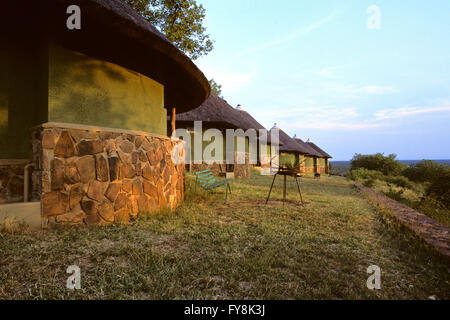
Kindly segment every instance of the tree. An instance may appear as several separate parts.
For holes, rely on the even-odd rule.
[[[412,181],[419,182],[423,182],[427,181],[431,182],[434,181],[445,173],[448,169],[448,167],[431,160],[423,160],[413,165],[410,166],[404,170],[403,175],[410,179]]]
[[[181,50],[194,60],[203,55],[207,55],[213,48],[213,42],[208,34],[206,34],[206,29],[203,25],[203,21],[205,17],[205,10],[203,6],[197,4],[195,0],[123,0],[130,5],[142,16],[153,25],[157,27],[171,41]]]
[[[222,98],[224,97],[222,95],[221,97],[222,91],[222,85],[220,85],[217,83],[216,83],[214,79],[208,80],[211,87],[212,92],[213,92],[218,96]]]
[[[426,190],[427,195],[434,198],[450,209],[450,169],[446,168],[444,172],[433,181],[431,183]]]
[[[377,153],[373,155],[369,155],[355,154],[351,161],[351,170],[355,170],[361,168],[365,168],[369,170],[373,170],[381,172],[385,175],[399,175],[405,169],[406,165],[397,160],[395,154],[391,154],[386,157],[381,153]]]

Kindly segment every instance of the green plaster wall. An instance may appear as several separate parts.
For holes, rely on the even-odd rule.
[[[318,158],[318,160],[317,164],[323,167],[325,167],[326,163],[325,158]]]
[[[30,136],[29,129],[41,123],[46,121],[46,111],[44,107],[46,103],[47,74],[46,71],[46,48],[40,44],[39,39],[25,38],[17,37],[14,42],[3,38],[0,44],[0,158],[6,159],[17,158],[30,158]]]
[[[64,49],[57,46],[50,46],[49,53],[49,81],[48,104],[48,121],[55,122],[64,122],[136,130],[166,135],[167,129],[166,109],[164,107],[164,86],[155,81],[138,73],[114,64],[89,57],[83,54]]]
[[[307,157],[309,156],[305,157],[305,162],[306,168],[314,168],[314,158],[312,157]]]
[[[6,137],[8,130],[8,89],[9,85],[8,76],[8,57],[6,52],[4,49],[0,49],[0,150],[3,150],[5,147]]]
[[[299,157],[298,155],[293,153],[289,153],[281,152],[280,155],[280,161],[279,159],[280,166],[286,166],[289,168],[299,168]]]
[[[238,142],[243,143],[244,143],[245,147],[245,152],[249,152],[249,139],[245,137],[235,137],[234,140],[234,151],[236,152],[238,148]],[[226,133],[222,131],[223,157],[224,162],[226,159]],[[194,135],[193,130],[194,129],[190,128],[191,132],[191,158],[193,161],[194,157]],[[202,141],[202,156],[203,156],[205,148],[209,145],[214,143],[214,139],[211,141]],[[208,130],[209,129],[203,129],[203,135],[205,133],[204,132]]]
[[[0,158],[30,158],[30,128],[46,122],[63,122],[143,131],[166,135],[166,110],[164,106],[164,86],[151,79],[133,71],[105,61],[101,61],[45,42],[40,39],[25,37],[0,42]]]

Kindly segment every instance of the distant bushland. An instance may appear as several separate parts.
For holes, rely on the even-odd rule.
[[[412,163],[408,165],[396,159],[396,154],[391,154],[387,156],[381,153],[370,155],[355,154],[350,163],[350,169],[347,177],[382,192],[392,198],[406,204],[446,225],[450,225],[450,167],[445,164],[441,164],[431,160],[424,160]]]

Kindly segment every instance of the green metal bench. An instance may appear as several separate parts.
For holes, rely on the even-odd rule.
[[[197,183],[200,183],[201,187],[206,190],[211,190],[225,185],[226,190],[225,199],[225,204],[227,201],[228,195],[228,191],[232,194],[230,183],[233,179],[228,179],[224,180],[216,181],[216,178],[209,168],[208,170],[198,171],[200,172],[195,172],[196,177],[196,181],[195,188],[197,187]]]

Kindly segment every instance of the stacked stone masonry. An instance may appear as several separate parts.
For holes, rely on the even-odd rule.
[[[214,175],[218,175],[223,174],[227,172],[227,168],[226,161],[219,162],[209,163],[204,162],[200,164],[190,164],[190,172],[197,172],[205,170],[209,168]],[[235,153],[235,163],[233,167],[234,178],[250,178],[250,169],[251,165],[249,163],[249,154],[245,152],[245,163],[237,164],[237,156]]]
[[[16,161],[0,160],[0,204],[19,202],[23,201],[24,194],[24,170],[25,166],[28,161]]]
[[[33,155],[36,168],[33,173],[33,198],[42,200],[42,213],[45,223],[61,223],[99,225],[117,222],[128,222],[132,216],[136,216],[140,212],[150,212],[176,208],[184,199],[184,163],[176,164],[172,161],[172,151],[179,142],[165,137],[143,133],[103,129],[79,129],[46,125],[33,129],[32,135]],[[182,147],[175,150],[182,153]]]
[[[380,193],[357,182],[355,182],[356,187],[360,189],[368,198],[380,207],[385,209],[392,213],[396,220],[426,242],[427,244],[436,249],[439,254],[450,264],[450,228],[443,225],[437,221],[419,212]]]

